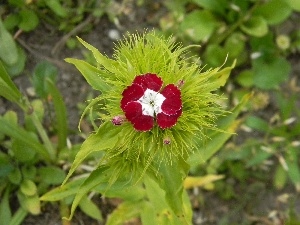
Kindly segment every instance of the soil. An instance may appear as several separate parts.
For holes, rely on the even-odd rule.
[[[194,210],[194,224],[251,224],[280,225],[284,224],[285,215],[290,206],[287,197],[294,199],[295,211],[300,215],[300,198],[292,186],[280,191],[272,190],[272,184],[266,183],[255,182],[255,184],[249,184],[245,185],[238,183],[233,184],[235,193],[240,197],[229,200],[223,200],[215,193],[211,191],[195,190],[190,194]],[[59,68],[59,73],[57,85],[61,92],[67,107],[69,128],[76,134],[80,113],[78,107],[78,103],[84,103],[90,95],[95,95],[91,88],[84,79],[72,66],[65,63],[63,59],[68,57],[77,58],[83,58],[83,49],[79,48],[72,50],[68,49],[65,45],[56,45],[60,43],[64,44],[63,40],[66,35],[45,24],[41,24],[35,31],[21,34],[17,39],[20,45],[27,49],[28,58],[25,71],[22,75],[15,78],[14,81],[24,94],[31,95],[31,86],[30,77],[35,66],[40,62],[44,60],[48,60]],[[86,41],[111,57],[114,44],[117,38],[128,32],[141,31],[145,29],[151,29],[158,26],[158,18],[166,12],[161,1],[153,1],[141,7],[137,8],[132,1],[118,16],[119,20],[119,24],[115,24],[107,17],[103,17],[98,20],[91,20],[87,18],[88,22],[93,23],[93,30],[86,33],[79,31],[71,36],[78,35]],[[47,204],[42,209],[42,213],[37,216],[29,216],[23,221],[22,225],[58,225],[62,224],[58,208],[56,204]],[[72,221],[72,225],[97,225],[104,224],[90,218],[78,209]],[[94,199],[100,206],[105,219],[110,211],[116,206],[111,202],[105,202],[101,199]],[[4,99],[0,98],[0,115],[9,109],[17,109]],[[299,78],[300,71],[295,58],[291,59],[293,65],[293,74]],[[73,135],[70,139],[75,143],[82,140],[78,135]],[[127,224],[139,224],[139,221],[133,221]],[[226,182],[233,182],[229,178]],[[240,134],[242,137],[247,135]]]

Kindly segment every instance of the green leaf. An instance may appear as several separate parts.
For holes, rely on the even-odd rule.
[[[299,12],[300,10],[300,1],[298,0],[285,0],[286,3],[294,10]]]
[[[10,14],[6,16],[4,22],[3,20],[4,25],[7,30],[11,30],[15,28],[19,23],[20,22],[20,18],[18,14]]]
[[[287,173],[282,166],[283,165],[278,164],[276,167],[274,178],[273,182],[275,187],[280,190],[284,187],[287,181]]]
[[[26,60],[26,56],[25,52],[22,48],[18,47],[17,48],[18,53],[18,57],[17,61],[13,64],[7,65],[5,65],[5,67],[9,75],[12,77],[16,76],[23,72],[25,66]]]
[[[20,225],[27,215],[29,213],[26,210],[20,207],[14,214],[9,224],[7,225]]]
[[[68,12],[61,4],[59,0],[49,0],[45,1],[46,5],[57,15],[63,18],[67,17],[68,16]]]
[[[35,156],[36,155],[36,151],[29,146],[25,143],[24,142],[17,139],[14,139],[12,142],[12,148],[11,148],[14,154],[14,156],[17,161],[24,162],[32,160]],[[30,133],[30,134],[38,140],[36,137],[37,136],[33,133]]]
[[[73,217],[75,210],[79,204],[82,198],[95,187],[102,183],[108,186],[109,184],[108,179],[109,181],[110,172],[108,167],[100,167],[93,171],[89,176],[82,184],[79,188],[74,200],[72,204],[71,211],[69,218],[66,219],[70,220]]]
[[[154,179],[165,192],[165,196],[166,200],[170,207],[171,208],[173,209],[175,214],[180,218],[184,218],[185,217],[183,207],[182,195],[183,193],[183,182],[187,175],[189,167],[182,159],[178,159],[177,163],[175,160],[170,164],[167,165],[163,163],[161,163],[158,174],[160,175],[160,177],[156,176],[153,176],[152,179]]]
[[[266,132],[269,130],[269,126],[268,122],[258,117],[254,116],[248,116],[245,122],[245,124],[249,127],[259,131]]]
[[[210,11],[206,10],[194,10],[186,16],[180,25],[180,30],[192,39],[193,41],[198,42],[203,41],[203,42],[207,41],[212,34],[216,28],[217,24],[217,22],[213,15]]]
[[[87,215],[92,218],[99,221],[103,221],[102,215],[100,210],[96,205],[96,204],[91,201],[87,196],[84,196],[81,200],[79,204],[80,209]]]
[[[118,72],[117,71],[115,67],[115,66],[119,64],[114,60],[110,59],[107,57],[103,55],[94,47],[83,40],[81,38],[77,37],[77,38],[81,43],[83,45],[89,50],[93,53],[94,58],[95,58],[97,63],[99,64],[97,65],[102,67],[102,66],[108,70],[112,73]],[[110,76],[111,77],[106,76],[105,73],[104,74],[100,74],[100,76],[104,76],[107,78],[114,79],[114,78]]]
[[[53,102],[56,115],[56,126],[58,138],[58,149],[62,149],[66,146],[67,138],[68,127],[67,122],[67,110],[62,96],[57,88],[54,84],[53,81],[48,78],[47,80],[46,78],[47,87],[49,93],[52,97]]]
[[[268,32],[268,26],[266,21],[263,17],[259,16],[252,16],[245,22],[241,25],[241,30],[248,34],[252,36],[259,37],[261,37],[267,34]]]
[[[33,181],[26,179],[24,180],[23,180],[20,186],[20,190],[24,195],[28,196],[32,196],[36,194],[37,194],[37,188],[36,184]]]
[[[222,132],[218,131],[214,131],[213,133],[209,135],[210,140],[204,142],[198,141],[198,149],[195,153],[191,155],[188,161],[191,167],[195,167],[196,166],[204,163],[210,158],[219,150],[223,147],[224,143],[230,138],[237,128],[239,124],[239,121],[235,121],[240,112],[249,100],[251,96],[250,94],[245,96],[244,97],[238,105],[234,108],[230,114],[225,117],[220,118],[217,122],[218,124],[218,128],[224,131]]]
[[[1,61],[0,62],[0,96],[2,96],[12,102],[19,104],[19,102],[22,96],[18,89],[12,81],[10,77],[7,73]]]
[[[21,141],[29,147],[33,149],[43,157],[44,157],[45,160],[50,160],[50,157],[45,147],[36,140],[32,135],[22,128],[21,127],[10,123],[4,119],[0,117],[0,122],[1,132],[11,137],[11,138],[15,138]]]
[[[46,166],[48,167],[43,167],[38,169],[38,172],[40,176],[41,181],[47,184],[51,184],[55,185],[60,184],[62,183],[66,175],[64,170],[61,169],[57,167],[53,166]]]
[[[285,159],[288,166],[287,174],[295,186],[298,192],[300,191],[300,170],[298,160],[299,159],[298,152],[298,148],[289,146],[288,151],[287,149],[288,155]]]
[[[24,195],[23,193],[19,191],[17,194],[18,199],[20,204],[21,204],[22,208],[23,208],[29,212],[34,215],[36,215],[40,214],[41,210],[41,207],[39,197],[37,195],[29,196]]]
[[[259,88],[268,90],[269,89],[275,88],[288,78],[289,74],[291,70],[291,66],[289,62],[285,59],[281,57],[278,57],[273,60],[269,62],[259,58],[260,59],[253,60],[253,61],[254,83],[256,87],[260,87]]]
[[[254,84],[254,75],[252,70],[245,70],[243,71],[237,75],[235,79],[237,82],[239,84],[244,87],[252,87]]]
[[[225,12],[228,6],[228,2],[225,0],[192,0],[194,3],[210,11],[219,13],[220,14],[224,15]]]
[[[43,98],[46,98],[48,95],[49,89],[48,91],[47,81],[49,78],[54,84],[58,73],[58,72],[57,68],[48,62],[46,61],[39,63],[35,68],[34,70],[32,79],[34,87],[36,91],[37,95]]]
[[[11,65],[16,63],[18,59],[18,54],[17,47],[16,43],[11,35],[6,29],[3,24],[1,18],[0,19],[0,50],[1,48],[0,55],[0,59],[6,64]]]
[[[114,147],[118,140],[120,135],[122,135],[120,132],[122,128],[117,126],[115,126],[109,121],[101,125],[98,130],[96,134],[93,134],[88,137],[83,143],[77,155],[76,156],[74,161],[68,174],[63,183],[63,184],[66,182],[76,169],[87,156],[92,153],[97,151],[101,151],[112,148]]]
[[[22,175],[20,170],[19,168],[15,168],[14,170],[9,173],[8,177],[11,183],[18,185],[20,184],[22,179]]]
[[[42,196],[40,198],[41,201],[59,201],[68,197],[76,194],[77,193],[79,188],[86,178],[84,177],[69,182],[62,186],[60,186],[46,193]]]
[[[125,224],[125,222],[132,218],[137,217],[140,213],[144,205],[142,201],[138,201],[140,202],[124,202],[119,205],[118,206],[110,215],[108,218],[106,225],[121,225]]]
[[[21,20],[21,22],[19,24],[19,28],[23,30],[24,31],[30,31],[35,29],[39,23],[39,19],[37,15],[36,15],[34,11],[26,9],[24,9],[19,12],[19,13]]]
[[[209,67],[216,67],[221,65],[224,63],[224,59],[226,59],[227,52],[220,46],[215,44],[210,44],[205,50],[204,56],[205,60],[207,63]]]
[[[271,157],[272,155],[273,157],[273,152],[271,152],[263,151],[263,150],[259,148],[256,152],[253,158],[249,159],[248,161],[247,159],[246,168],[247,168],[258,165],[262,164],[263,161]]]
[[[263,16],[267,23],[271,25],[275,25],[283,22],[292,14],[292,10],[288,3],[287,4],[286,0],[270,0],[266,2],[266,3],[259,6],[254,10],[253,15],[258,15]]]
[[[9,201],[10,192],[9,188],[6,188],[4,194],[1,194],[0,211],[0,225],[6,225],[10,222],[12,217],[12,213],[10,208]]]
[[[64,60],[67,61],[65,62],[71,63],[76,66],[76,67],[81,73],[89,84],[91,85],[93,89],[103,92],[106,92],[111,90],[112,88],[111,86],[107,84],[103,78],[101,78],[100,72],[97,68],[82,60],[68,58]]]

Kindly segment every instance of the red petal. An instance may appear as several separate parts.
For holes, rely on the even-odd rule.
[[[141,85],[143,88],[147,89],[147,88],[152,90],[158,92],[162,86],[163,82],[162,79],[155,74],[153,74],[147,73],[147,74],[136,76],[133,82],[133,83]]]
[[[136,130],[141,131],[147,131],[151,130],[154,124],[153,119],[153,117],[147,115],[143,115],[142,112],[142,106],[140,103],[136,102],[130,102],[125,106],[125,110],[124,108],[126,118],[131,122]]]
[[[123,110],[123,112],[125,107],[129,102],[133,101],[135,101],[137,100],[143,96],[144,92],[143,88],[140,85],[136,84],[132,84],[132,85],[127,87],[122,93],[123,97],[121,101],[121,107]]]
[[[165,100],[162,104],[161,108],[164,113],[170,115],[176,114],[182,107],[181,94],[180,90],[173,84],[170,84],[166,86],[161,93],[166,99]]]
[[[182,110],[179,110],[176,114],[172,115],[169,115],[162,113],[157,114],[157,123],[159,127],[163,129],[168,128],[169,128],[175,125],[178,119],[181,115],[182,114]]]

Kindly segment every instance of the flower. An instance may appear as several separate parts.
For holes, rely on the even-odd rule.
[[[67,59],[67,61],[74,64],[94,89],[99,91],[99,96],[90,102],[83,114],[92,110],[98,109],[97,114],[102,123],[92,137],[88,138],[80,156],[76,162],[76,166],[92,151],[105,151],[100,165],[104,165],[114,169],[114,175],[113,180],[122,174],[128,174],[134,178],[138,178],[149,169],[154,172],[160,167],[161,163],[170,163],[182,160],[186,162],[191,154],[197,151],[199,146],[203,145],[208,130],[218,131],[215,121],[226,112],[219,103],[223,97],[216,92],[220,87],[224,85],[233,67],[209,69],[202,71],[197,58],[188,56],[188,49],[195,46],[183,47],[175,42],[171,37],[167,39],[152,32],[140,35],[136,34],[131,35],[116,44],[112,58],[102,55],[97,49],[80,39],[81,43],[93,53],[97,65],[91,65],[83,60],[73,59]]]
[[[121,107],[124,112],[126,117],[133,125],[136,130],[141,131],[148,131],[153,128],[155,118],[159,127],[163,129],[171,127],[175,125],[178,119],[182,113],[182,108],[181,93],[179,89],[173,84],[168,84],[161,90],[163,83],[162,79],[155,74],[147,73],[145,74],[136,76],[132,84],[125,89],[122,94]]]

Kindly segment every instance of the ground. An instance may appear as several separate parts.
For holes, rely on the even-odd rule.
[[[290,205],[286,201],[287,194],[295,200],[296,210],[300,215],[300,201],[299,197],[292,186],[288,187],[282,191],[275,191],[270,183],[241,184],[235,182],[234,189],[239,195],[238,199],[228,200],[223,200],[213,192],[200,190],[192,192],[190,196],[194,207],[194,224],[239,224],[243,221],[247,220],[253,222],[250,224],[273,224],[277,225],[284,224],[283,220],[284,214]],[[22,33],[17,39],[20,45],[24,47],[27,51],[28,59],[24,73],[20,76],[13,79],[23,93],[30,95],[31,89],[30,76],[35,65],[43,60],[47,60],[51,62],[59,68],[59,75],[57,84],[62,93],[68,110],[68,122],[71,129],[76,131],[80,115],[78,111],[78,103],[85,102],[89,94],[93,92],[82,76],[70,65],[69,65],[62,60],[67,57],[78,58],[82,58],[82,49],[69,50],[64,44],[64,40],[65,36],[51,27],[41,24],[34,32],[26,33]],[[112,55],[113,43],[117,37],[128,31],[141,31],[146,28],[150,29],[157,26],[157,18],[164,13],[164,9],[161,9],[159,3],[154,3],[135,10],[129,7],[128,12],[121,15],[119,25],[115,24],[106,16],[96,21],[89,18],[85,22],[94,23],[94,27],[92,31],[83,34],[80,29],[73,35],[78,35],[86,41],[90,43],[109,56]],[[48,204],[43,207],[42,215],[36,216],[28,216],[23,223],[23,225],[61,225],[61,220],[58,209],[56,204]],[[78,210],[72,222],[75,225],[92,225],[103,224],[89,218]],[[104,218],[114,206],[113,202],[108,202],[103,199],[96,199],[104,213]],[[0,98],[0,114],[2,114],[8,109],[14,107],[6,101]],[[299,66],[296,58],[292,58],[294,73],[299,75]],[[73,136],[71,141],[83,141],[79,136]],[[130,224],[140,224],[137,220]],[[232,182],[229,177],[228,182]]]

